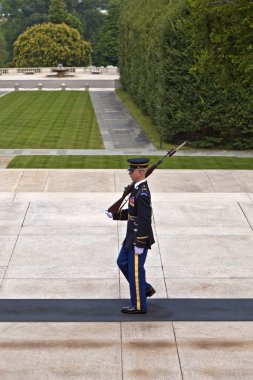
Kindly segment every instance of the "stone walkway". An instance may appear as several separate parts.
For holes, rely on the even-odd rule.
[[[0,373],[3,380],[27,379],[35,380],[72,378],[76,379],[127,380],[179,379],[189,380],[224,379],[251,380],[253,371],[252,357],[253,339],[252,322],[246,322],[243,315],[240,321],[222,321],[224,311],[233,300],[253,299],[253,171],[162,170],[154,172],[149,179],[152,194],[154,217],[153,221],[156,243],[149,253],[146,265],[148,278],[157,291],[153,299],[149,301],[149,316],[152,316],[152,303],[158,307],[161,300],[166,299],[187,304],[207,300],[211,300],[221,321],[175,321],[151,321],[128,322],[127,318],[120,322],[8,322],[0,323]],[[129,291],[125,279],[120,275],[115,262],[125,231],[125,222],[114,222],[106,217],[104,210],[121,195],[123,187],[130,182],[126,170],[5,170],[0,170],[0,300],[17,299],[22,301],[43,299],[48,300],[104,300],[109,299],[128,304]],[[97,313],[104,314],[102,305]],[[62,316],[68,311],[62,307]]]
[[[154,146],[150,142],[138,124],[128,111],[116,94],[115,92],[92,92],[90,95],[103,139],[105,148],[111,150],[116,149],[120,150],[133,149],[141,151],[144,150],[155,150]]]
[[[7,156],[0,156],[0,169],[3,168],[5,168],[11,160],[12,160],[13,156],[9,156],[5,155]]]
[[[152,155],[163,156],[166,152],[166,150],[147,149],[129,148],[123,149],[107,149],[103,150],[95,149],[53,149],[0,149],[0,159],[6,157],[13,157],[17,155],[83,155]],[[228,150],[189,150],[185,149],[177,152],[177,156],[208,156],[213,157],[217,156],[224,157],[242,157],[249,158],[253,157],[253,150],[244,151]]]

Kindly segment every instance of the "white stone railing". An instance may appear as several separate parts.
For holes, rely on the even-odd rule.
[[[114,66],[100,67],[93,66],[90,66],[86,67],[64,67],[64,68],[69,70],[69,72],[84,73],[92,73],[111,74],[117,74],[118,72],[118,68]],[[48,73],[52,72],[53,68],[51,67],[36,67],[34,68],[30,67],[28,68],[0,68],[0,75],[17,74],[27,74]]]

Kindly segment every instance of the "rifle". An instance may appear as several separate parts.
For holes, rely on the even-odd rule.
[[[107,212],[109,212],[113,215],[117,213],[123,206],[123,204],[121,207],[121,205],[128,194],[130,194],[134,188],[134,182],[131,183],[131,184],[124,188],[124,191],[120,199],[118,200],[112,205],[108,208]],[[167,156],[171,157],[172,156],[180,149],[185,145],[187,141],[185,141],[180,145],[176,148],[168,151],[167,152],[164,156],[151,166],[147,169],[145,177],[147,178],[163,161]]]

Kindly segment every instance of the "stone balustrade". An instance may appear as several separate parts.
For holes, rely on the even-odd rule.
[[[23,74],[28,75],[44,73],[47,74],[52,72],[53,68],[51,67],[30,67],[28,68],[0,68],[0,75],[6,75]],[[70,72],[82,74],[80,73],[86,73],[107,74],[114,74],[114,75],[118,73],[118,68],[115,66],[98,67],[94,66],[90,66],[86,67],[63,67],[67,69]]]

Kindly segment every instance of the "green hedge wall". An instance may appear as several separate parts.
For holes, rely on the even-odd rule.
[[[186,138],[193,147],[209,148],[214,147],[244,149],[253,148],[253,79],[252,35],[253,31],[253,3],[243,0],[232,2],[228,0],[169,0],[125,0],[120,19],[120,50],[119,61],[122,84],[136,103],[158,126],[163,139],[169,142],[178,143]],[[238,29],[239,20],[243,27]]]

